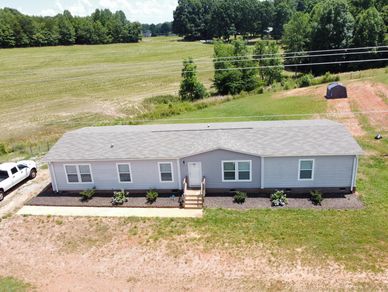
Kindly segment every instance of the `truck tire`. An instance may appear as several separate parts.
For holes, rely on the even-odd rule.
[[[0,200],[1,202],[4,198],[4,192],[1,188],[0,190]]]
[[[34,167],[30,172],[29,178],[31,179],[35,179],[37,174],[37,171]]]

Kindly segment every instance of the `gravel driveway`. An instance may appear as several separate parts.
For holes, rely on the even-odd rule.
[[[49,173],[47,169],[38,169],[37,177],[33,180],[27,180],[21,183],[7,193],[3,201],[0,202],[0,218],[9,214],[13,212],[24,205],[28,201],[33,197],[42,191],[50,182],[50,178]]]

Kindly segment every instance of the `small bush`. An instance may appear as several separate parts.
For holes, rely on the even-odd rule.
[[[88,189],[81,192],[80,193],[81,197],[81,201],[87,201],[91,199],[92,199],[92,198],[95,194],[96,193],[95,188],[91,189]]]
[[[162,95],[160,96],[156,96],[144,99],[144,103],[147,104],[167,104],[171,103],[178,102],[181,100],[179,96],[171,95]]]
[[[155,202],[158,197],[158,192],[155,190],[149,190],[146,194],[147,203],[151,204]]]
[[[312,85],[316,85],[326,83],[338,81],[340,80],[340,76],[338,75],[334,75],[329,72],[326,72],[323,76],[315,78],[312,82]]]
[[[234,197],[234,202],[238,204],[243,204],[245,201],[247,197],[247,193],[238,191],[236,191]]]
[[[305,74],[301,77],[300,77],[298,81],[299,87],[306,87],[311,86],[313,82],[313,78],[314,78],[312,74]]]
[[[321,205],[321,203],[323,200],[322,193],[320,191],[316,190],[310,192],[311,197],[311,201],[312,201],[314,205]]]
[[[113,206],[117,205],[121,205],[128,201],[127,198],[128,193],[123,190],[119,191],[114,192],[113,197],[111,202]]]
[[[296,86],[297,88],[296,81],[290,78],[286,79],[285,78],[283,82],[282,83],[283,89],[285,90],[294,89]]]
[[[2,155],[7,154],[7,150],[4,144],[0,143],[0,155]]]
[[[271,194],[270,201],[271,199],[272,206],[278,207],[279,206],[284,206],[289,203],[288,202],[286,195],[284,192],[285,191],[276,191],[275,193]]]

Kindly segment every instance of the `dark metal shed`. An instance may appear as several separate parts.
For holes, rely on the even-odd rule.
[[[336,82],[329,84],[327,88],[326,98],[347,98],[347,90],[345,86],[340,83]]]

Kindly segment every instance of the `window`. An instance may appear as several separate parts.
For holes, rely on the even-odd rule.
[[[160,179],[161,182],[173,182],[173,176],[172,167],[172,163],[170,162],[166,162],[168,163],[158,163],[159,167]]]
[[[92,182],[91,172],[90,170],[90,166],[88,165],[79,165],[79,172],[80,174],[81,182],[85,183],[90,182]]]
[[[13,167],[11,170],[12,175],[13,174],[16,174],[18,171],[16,167]]]
[[[314,164],[314,160],[299,160],[299,180],[312,180],[313,178],[313,172]]]
[[[8,178],[9,178],[8,172],[3,170],[0,170],[0,182]]]
[[[26,166],[28,165],[21,164],[16,165],[18,166],[19,170],[21,170],[28,167]]]
[[[119,182],[122,182],[127,183],[132,182],[131,177],[131,173],[130,164],[119,164],[117,165],[119,180]]]
[[[65,166],[67,177],[69,183],[77,183],[79,182],[77,170],[77,166],[73,165],[68,165],[66,166]]]
[[[65,165],[65,169],[67,177],[68,183],[91,183],[93,182],[90,165],[86,164],[84,165]]]
[[[223,181],[251,181],[251,161],[224,161],[222,162],[223,172]]]

